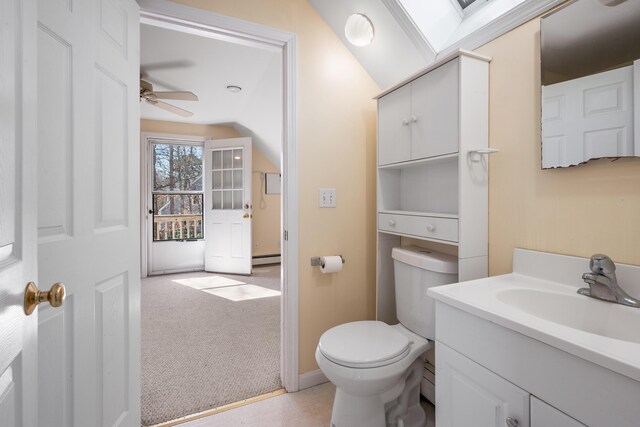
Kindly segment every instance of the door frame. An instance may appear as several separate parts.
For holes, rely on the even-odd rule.
[[[234,43],[282,52],[283,80],[283,137],[281,149],[282,173],[281,224],[282,259],[281,270],[282,289],[281,320],[281,378],[284,388],[289,392],[295,392],[299,390],[298,313],[298,238],[297,161],[296,94],[296,35],[293,33],[195,8],[189,7],[165,0],[139,0],[141,23],[144,23]]]

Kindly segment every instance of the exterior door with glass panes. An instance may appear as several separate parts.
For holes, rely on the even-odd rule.
[[[239,274],[251,274],[252,258],[252,192],[251,185],[252,163],[252,138],[235,138],[231,139],[206,141],[204,153],[205,185],[204,193],[205,241],[205,271]]]
[[[161,135],[148,137],[150,165],[149,178],[150,198],[149,202],[150,212],[148,263],[149,274],[159,274],[202,269],[204,265],[203,181],[203,160],[204,140],[195,141],[186,139],[168,138]]]

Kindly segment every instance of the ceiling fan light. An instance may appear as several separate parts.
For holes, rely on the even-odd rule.
[[[368,17],[362,14],[357,13],[351,15],[347,20],[345,26],[345,35],[348,41],[355,46],[360,46],[360,47],[369,45],[372,41],[374,37],[374,27]]]

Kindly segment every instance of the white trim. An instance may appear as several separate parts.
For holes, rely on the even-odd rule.
[[[253,23],[182,5],[165,0],[138,0],[141,10],[141,22],[171,28],[178,28],[182,31],[241,44],[257,46],[267,49],[277,49],[283,53],[284,122],[282,152],[283,171],[282,212],[282,229],[287,231],[288,239],[282,241],[283,257],[282,271],[281,342],[281,377],[284,388],[290,392],[298,391],[299,384],[298,335],[298,235],[297,170],[296,95],[297,68],[296,63],[296,34]]]
[[[395,20],[400,26],[409,39],[420,53],[424,60],[428,63],[434,60],[437,53],[435,49],[421,31],[420,31],[399,0],[380,0]]]
[[[299,390],[303,390],[312,387],[325,383],[329,381],[325,375],[320,369],[308,372],[299,375],[298,383],[299,385]]]
[[[450,45],[445,48],[437,54],[437,59],[447,55],[456,50],[462,48],[469,50],[473,50],[493,40],[564,2],[566,0],[526,0],[501,16]]]

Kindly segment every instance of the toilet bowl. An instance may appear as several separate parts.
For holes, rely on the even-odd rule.
[[[427,421],[420,404],[420,383],[422,379],[425,353],[432,345],[435,332],[433,302],[426,294],[427,288],[457,281],[457,259],[451,256],[432,252],[413,247],[399,247],[392,250],[395,267],[396,308],[399,324],[391,325],[378,321],[359,321],[339,325],[325,332],[321,337],[315,354],[318,365],[326,376],[336,387],[331,427],[384,427],[388,426],[423,427]]]

